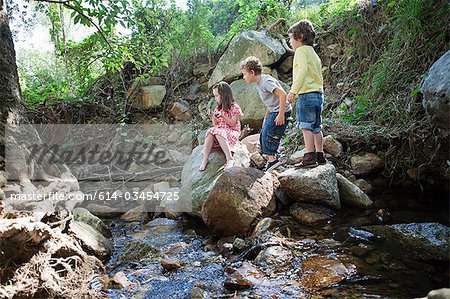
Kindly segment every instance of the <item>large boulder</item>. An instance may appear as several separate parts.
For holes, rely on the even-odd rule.
[[[136,108],[145,109],[149,109],[158,107],[162,102],[166,94],[166,90],[165,86],[161,85],[152,85],[150,86],[145,86],[141,88],[141,93],[137,96],[135,98],[132,102],[132,106]]]
[[[348,205],[353,206],[360,208],[367,208],[371,206],[373,202],[361,189],[339,173],[337,173],[336,176],[338,184],[340,198],[341,202],[342,202]]]
[[[180,200],[181,200],[180,204],[184,205],[184,211],[193,213],[193,215],[201,217],[202,206],[204,201],[208,198],[209,192],[213,187],[217,179],[221,174],[226,161],[225,157],[221,149],[215,149],[211,152],[208,165],[204,171],[198,171],[203,158],[203,145],[198,145],[192,152],[190,157],[183,167],[181,178]],[[238,143],[234,154],[235,166],[249,167],[250,163],[250,155],[244,144]]]
[[[450,129],[450,120],[449,122],[450,109],[450,49],[438,60],[431,67],[426,78],[423,82],[421,89],[424,96],[422,104],[426,111],[432,123],[441,128]]]
[[[268,66],[273,64],[278,61],[285,52],[285,49],[279,41],[263,33],[255,31],[247,31],[238,36],[228,48],[222,56],[216,66],[209,80],[208,84],[210,89],[215,83],[224,80],[230,80],[241,75],[240,68],[240,62],[248,56],[255,56],[259,58],[264,66]]]
[[[262,214],[262,209],[268,206],[273,196],[273,188],[272,175],[269,173],[264,173],[254,168],[232,167],[221,175],[210,192],[207,200],[204,202],[202,210],[202,218],[211,230],[220,235],[228,236],[246,233],[257,216]]]
[[[252,128],[257,128],[258,130],[261,126],[265,115],[266,109],[265,105],[260,98],[256,88],[256,84],[248,84],[242,79],[232,82],[230,86],[237,103],[241,108],[244,114],[240,119],[242,125],[248,125]],[[288,93],[290,88],[288,85],[281,81],[280,83],[284,90]]]
[[[256,84],[247,84],[243,79],[232,82],[230,86],[237,103],[241,108],[244,114],[240,119],[242,125],[248,125],[253,128],[260,128],[263,121],[265,115],[266,107],[260,98],[256,88]]]
[[[325,165],[321,165],[311,169],[299,169],[291,168],[281,173],[278,178],[282,188],[293,200],[300,202],[319,203],[335,209],[340,209],[340,202],[337,184],[335,167],[331,164],[327,164]]]

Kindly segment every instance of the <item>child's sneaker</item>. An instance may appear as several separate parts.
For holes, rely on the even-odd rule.
[[[281,165],[281,163],[278,159],[277,157],[275,160],[271,162],[267,162],[264,168],[263,167],[263,172],[266,172],[274,170],[276,168]]]

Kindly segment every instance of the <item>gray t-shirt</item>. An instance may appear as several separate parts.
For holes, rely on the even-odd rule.
[[[269,75],[261,75],[261,78],[259,84],[257,84],[257,88],[259,95],[261,99],[267,107],[270,112],[279,112],[280,101],[279,97],[274,94],[273,92],[277,87],[284,90],[276,79]],[[291,107],[290,103],[286,101],[286,112],[291,111]]]

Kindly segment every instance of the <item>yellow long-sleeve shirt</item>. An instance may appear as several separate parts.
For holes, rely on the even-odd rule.
[[[321,69],[321,61],[318,55],[314,50],[312,46],[304,45],[297,48],[294,55],[293,64],[293,81],[290,92],[296,94],[301,94],[311,92],[323,92],[323,79]]]

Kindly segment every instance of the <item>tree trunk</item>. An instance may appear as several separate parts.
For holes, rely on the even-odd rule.
[[[0,0],[0,155],[4,156],[5,152],[5,123],[14,123],[16,124],[25,122],[24,112],[25,110],[21,98],[21,94],[19,86],[15,52],[7,15],[5,0]]]

